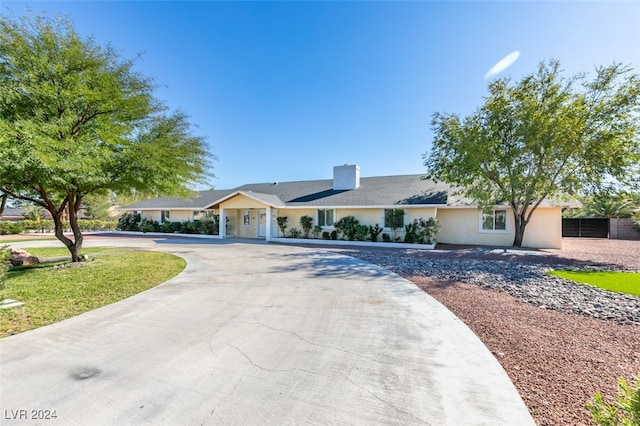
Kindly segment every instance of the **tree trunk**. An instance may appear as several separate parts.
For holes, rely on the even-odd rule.
[[[0,217],[3,214],[5,209],[8,196],[8,194],[4,193],[0,197]]]
[[[74,235],[75,242],[73,245],[73,250],[70,249],[72,257],[72,262],[80,262],[80,253],[82,248],[83,240],[83,236],[78,223],[77,211],[78,211],[81,204],[81,197],[76,197],[73,203],[71,199],[68,205],[69,217],[69,223]]]
[[[64,235],[64,230],[62,218],[62,211],[57,212],[49,212],[53,214],[52,215],[54,223],[54,231],[56,238],[62,242],[66,246],[69,251],[71,255],[72,262],[77,262],[80,260],[77,248],[75,243]]]
[[[519,213],[518,211],[514,209],[514,232],[515,236],[514,237],[513,246],[518,247],[522,246],[525,229],[528,222],[524,219],[524,212]]]

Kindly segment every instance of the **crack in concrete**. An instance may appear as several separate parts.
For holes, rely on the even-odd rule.
[[[263,323],[254,317],[255,322],[250,324],[259,325],[266,328],[274,331],[288,334],[297,338],[307,344],[318,347],[323,348],[336,350],[353,355],[376,362],[383,364],[390,364],[392,360],[386,361],[380,360],[379,358],[370,356],[360,353],[358,353],[342,347],[329,345],[325,345],[313,342],[295,332],[288,330],[276,328]],[[383,354],[383,356],[389,356]]]
[[[336,372],[349,382],[363,391],[367,393],[382,403],[391,408],[398,413],[414,419],[422,424],[428,425],[430,426],[431,424],[416,416],[395,406],[392,402],[386,400],[362,385],[357,383],[345,374],[340,372]],[[317,373],[307,370],[298,368],[288,369],[271,369],[260,365],[255,362],[244,352],[236,346],[228,344],[228,346],[236,350],[253,366],[263,371],[281,373],[293,372],[297,371],[312,375],[316,375]]]
[[[256,363],[244,352],[236,346],[230,344],[226,345],[230,347],[237,351],[253,366],[263,371],[281,373],[295,372],[297,371],[312,375],[317,374],[312,371],[298,368],[286,369],[273,369],[262,366]]]
[[[423,424],[428,425],[432,424],[412,414],[397,407],[391,402],[386,400],[367,388],[362,385],[357,383],[345,374],[340,372],[337,373],[345,378],[349,382],[355,386],[369,394],[373,397],[387,406],[391,408],[396,412],[412,418]]]

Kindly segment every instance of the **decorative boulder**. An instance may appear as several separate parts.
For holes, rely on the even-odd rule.
[[[16,266],[31,265],[40,263],[39,258],[33,255],[22,249],[18,248],[11,248],[11,255],[9,260],[12,266]]]

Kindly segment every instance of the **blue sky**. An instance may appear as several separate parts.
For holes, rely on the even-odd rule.
[[[247,183],[331,178],[333,165],[360,164],[362,176],[425,173],[421,155],[429,150],[432,137],[429,120],[434,112],[451,112],[467,115],[483,103],[487,85],[485,73],[509,52],[520,51],[517,61],[496,77],[510,76],[516,80],[535,70],[540,60],[558,59],[568,74],[593,70],[595,66],[620,62],[629,64],[640,74],[640,2],[478,2],[356,2],[225,2],[115,1],[37,2],[0,0],[1,13],[25,14],[27,9],[52,16],[60,14],[70,17],[80,35],[93,35],[100,44],[110,43],[127,59],[143,53],[136,69],[157,80],[157,96],[171,108],[186,112],[215,155],[213,187],[224,189]]]

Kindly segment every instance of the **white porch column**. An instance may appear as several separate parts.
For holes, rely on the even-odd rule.
[[[225,239],[226,237],[226,213],[224,208],[220,208],[219,219],[219,235],[221,239]]]
[[[272,210],[271,206],[268,205],[266,209],[266,240],[267,242],[271,240],[272,236]]]

